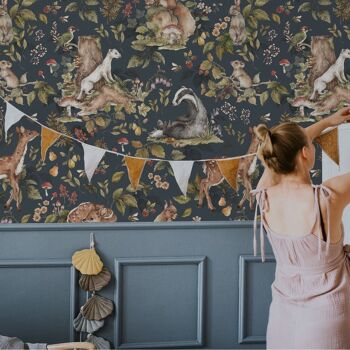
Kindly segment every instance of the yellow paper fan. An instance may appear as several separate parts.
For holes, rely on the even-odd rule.
[[[73,266],[83,274],[92,275],[96,275],[101,272],[101,271],[103,267],[103,263],[100,258],[96,252],[94,248],[90,248],[75,252],[72,258],[72,262]]]

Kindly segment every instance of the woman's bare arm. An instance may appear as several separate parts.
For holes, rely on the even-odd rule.
[[[337,206],[343,209],[350,203],[350,171],[341,175],[338,175],[323,181],[323,184],[331,189],[334,193]],[[309,136],[313,139],[321,134],[322,131],[328,127],[332,127],[337,126],[345,122],[350,122],[350,107],[344,107],[335,113],[313,124],[305,129]]]

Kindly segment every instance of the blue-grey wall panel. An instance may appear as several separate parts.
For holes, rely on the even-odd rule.
[[[85,300],[86,294],[78,288],[76,298],[70,281],[76,282],[69,269],[69,261],[76,250],[88,248],[90,231],[95,233],[96,247],[102,259],[115,277],[100,294],[120,304],[122,314],[118,314],[119,309],[106,319],[104,326],[97,334],[122,347],[135,347],[136,342],[157,347],[163,342],[162,348],[199,348],[214,349],[253,348],[265,348],[265,336],[268,307],[271,300],[271,285],[275,265],[270,246],[266,239],[266,262],[262,264],[260,255],[253,257],[252,232],[252,222],[210,222],[130,223],[82,225],[55,224],[33,225],[0,225],[0,275],[1,291],[4,295],[0,300],[0,334],[16,335],[29,342],[58,342],[69,341],[72,335],[77,339],[77,334],[70,334],[71,311],[76,313]],[[25,314],[38,310],[32,322],[24,324],[20,321],[21,315],[12,311],[15,302]],[[121,280],[116,279],[118,262],[122,265],[119,272],[122,276]],[[118,337],[118,315],[123,326]],[[119,301],[117,287],[121,288],[121,297]],[[205,264],[197,263],[204,257]],[[54,326],[50,319],[58,320]],[[7,321],[10,314],[14,321]],[[196,345],[197,338],[203,342]],[[30,268],[23,266],[31,262]],[[158,262],[152,266],[151,261]]]

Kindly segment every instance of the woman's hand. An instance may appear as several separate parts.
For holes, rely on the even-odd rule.
[[[342,108],[333,114],[326,118],[329,123],[330,126],[337,126],[345,122],[350,122],[350,106],[348,106]]]

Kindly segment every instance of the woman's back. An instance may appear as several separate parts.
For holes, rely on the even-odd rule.
[[[350,349],[350,260],[346,254],[343,243],[344,235],[344,227],[342,222],[334,223],[334,219],[330,220],[330,214],[336,215],[337,208],[332,210],[331,205],[332,190],[324,185],[312,185],[314,203],[311,207],[311,214],[307,204],[303,203],[297,206],[297,202],[292,205],[285,199],[282,209],[278,200],[274,200],[273,193],[270,188],[256,189],[251,193],[258,193],[256,207],[254,223],[254,255],[256,255],[256,225],[257,209],[260,205],[261,220],[260,239],[262,260],[265,261],[263,225],[264,225],[276,259],[276,268],[275,279],[271,287],[272,291],[272,301],[269,311],[269,320],[267,330],[267,348],[305,348]],[[286,225],[291,224],[285,230],[273,231],[266,220],[266,212],[270,210],[270,219],[280,216],[275,222]],[[312,229],[300,231],[293,231],[290,227],[302,227],[307,224]],[[332,230],[340,227],[340,237],[335,238]],[[299,193],[300,201],[310,196],[308,192],[304,197]],[[324,212],[321,208],[319,198],[322,198]],[[307,211],[304,217],[300,214],[303,210]],[[333,220],[333,225],[328,224]]]

